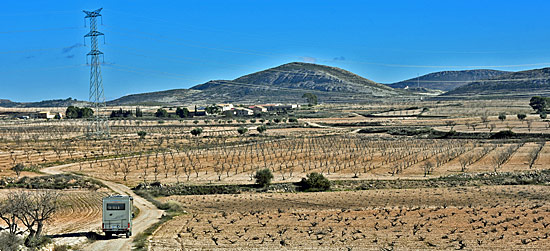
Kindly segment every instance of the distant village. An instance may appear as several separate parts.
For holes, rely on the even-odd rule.
[[[294,109],[298,109],[302,106],[298,104],[278,104],[246,105],[220,104],[215,104],[206,106],[185,106],[181,107],[175,106],[164,106],[160,108],[155,108],[151,110],[151,107],[132,107],[126,106],[122,108],[109,107],[105,110],[109,113],[104,115],[112,118],[125,117],[141,117],[145,116],[156,117],[174,117],[187,118],[205,116],[245,117],[260,117],[264,115],[274,115],[285,114]],[[70,106],[64,111],[59,110],[63,108],[52,108],[50,111],[45,108],[39,108],[35,109],[31,108],[15,109],[0,111],[0,119],[42,119],[53,120],[51,119],[82,118],[89,117],[94,113],[88,108],[81,108]]]
[[[263,114],[276,114],[285,113],[291,110],[300,108],[300,105],[296,104],[286,105],[288,104],[268,104],[262,105],[240,106],[235,106],[232,104],[217,104],[210,106],[205,107],[203,106],[199,107],[195,106],[191,107],[186,107],[189,113],[190,118],[191,117],[213,115],[219,114],[228,117],[236,117],[257,116]],[[214,105],[218,109],[212,109]]]

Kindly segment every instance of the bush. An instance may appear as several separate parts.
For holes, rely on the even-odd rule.
[[[500,131],[490,136],[492,137],[489,138],[494,139],[505,139],[512,138],[517,135],[512,131],[510,130],[503,130],[505,131]]]
[[[142,140],[147,134],[145,131],[138,131],[137,134]]]
[[[172,212],[182,212],[184,211],[183,207],[180,203],[176,201],[171,200],[161,204],[159,208],[163,210],[166,210]]]
[[[506,114],[504,113],[500,113],[499,112],[498,119],[502,121],[506,120]]]
[[[190,132],[193,136],[197,136],[201,134],[203,130],[202,128],[195,128],[190,131]]]
[[[155,113],[155,117],[169,117],[168,113],[165,109],[159,108]]]
[[[19,236],[11,234],[7,232],[3,232],[1,233],[0,234],[0,250],[13,251],[11,250],[15,251],[20,250],[21,246],[23,243],[22,239]]]
[[[238,133],[242,135],[246,133],[248,130],[248,129],[244,127],[241,127],[237,129]]]
[[[19,177],[21,173],[25,168],[25,166],[23,164],[19,163],[15,165],[12,169],[15,173],[16,172],[17,177]]]
[[[313,172],[307,175],[307,178],[302,178],[302,179],[299,185],[301,186],[304,191],[325,191],[329,190],[331,186],[331,182],[325,177],[322,174]]]
[[[263,187],[269,185],[274,176],[273,175],[271,171],[272,170],[265,168],[267,169],[264,169],[257,171],[254,177],[256,180],[256,184],[257,184]]]
[[[258,126],[257,129],[258,132],[261,133],[265,132],[267,130],[266,126],[262,125],[260,126]]]

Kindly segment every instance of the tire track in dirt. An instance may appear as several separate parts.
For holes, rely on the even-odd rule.
[[[158,209],[151,203],[143,198],[138,196],[129,188],[124,185],[108,181],[92,178],[100,181],[116,193],[120,194],[131,195],[134,199],[134,206],[140,209],[140,213],[133,221],[132,238],[120,238],[105,240],[98,240],[83,247],[82,250],[131,250],[133,238],[139,233],[143,231],[156,222],[163,215],[164,211]],[[66,164],[68,165],[63,165],[46,168],[41,170],[43,172],[52,175],[65,173],[60,169],[74,164]]]

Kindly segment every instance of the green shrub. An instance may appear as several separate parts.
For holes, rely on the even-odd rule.
[[[500,114],[499,112],[498,119],[502,121],[506,120],[506,113],[501,112]]]
[[[138,131],[137,134],[140,138],[141,139],[142,139],[148,134],[144,131]]]
[[[489,138],[494,139],[505,139],[514,137],[516,135],[513,131],[509,130],[503,130],[505,131],[500,131],[490,136],[492,137]]]
[[[190,132],[193,136],[197,136],[201,134],[203,130],[202,128],[195,128],[190,131]]]
[[[259,126],[258,125],[257,130],[260,134],[261,133],[265,132],[267,129],[267,127],[263,125]]]
[[[184,210],[182,206],[179,202],[171,200],[161,204],[159,208],[163,210],[166,210],[172,212],[183,212]]]
[[[329,190],[331,186],[331,182],[325,177],[322,174],[314,172],[309,174],[308,173],[307,177],[302,179],[299,185],[301,186],[304,191],[325,191]]]
[[[21,172],[25,169],[25,166],[23,164],[19,163],[15,165],[12,169],[15,173],[16,172],[17,177],[19,177]]]
[[[273,175],[271,171],[272,170],[265,168],[267,169],[258,170],[255,175],[254,177],[256,181],[256,185],[257,184],[263,187],[269,185],[274,176]]]
[[[244,127],[241,127],[237,129],[238,133],[242,135],[246,133],[248,130],[248,129]]]
[[[4,232],[0,233],[0,250],[12,251],[21,250],[21,246],[23,243],[22,239],[18,236],[7,232]]]

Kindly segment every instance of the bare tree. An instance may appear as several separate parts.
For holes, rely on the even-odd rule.
[[[532,126],[533,121],[531,120],[527,120],[527,123],[528,131],[531,132]]]
[[[19,163],[15,165],[12,169],[15,173],[16,171],[17,178],[19,178],[21,173],[24,169],[25,168],[23,164]]]
[[[13,202],[15,206],[15,211],[18,219],[27,229],[29,233],[25,241],[25,246],[32,246],[34,241],[41,236],[45,222],[51,219],[54,213],[58,210],[60,194],[56,191],[52,190],[41,190],[32,192],[24,191],[12,192],[9,197]]]
[[[2,219],[7,226],[6,228],[0,228],[0,230],[8,230],[10,234],[14,235],[18,234],[22,234],[22,232],[18,231],[18,215],[19,211],[18,210],[18,206],[13,198],[13,193],[9,193],[6,199],[0,203],[0,219]]]
[[[484,113],[480,118],[482,123],[486,126],[484,127],[487,128],[489,121],[487,113]]]
[[[461,171],[464,172],[465,172],[466,168],[466,166],[470,163],[471,157],[469,156],[461,156],[463,157],[459,158],[459,162],[461,166]]]
[[[425,177],[433,171],[433,167],[434,167],[433,163],[430,161],[426,161],[422,167],[423,167],[424,173],[424,177]]]

